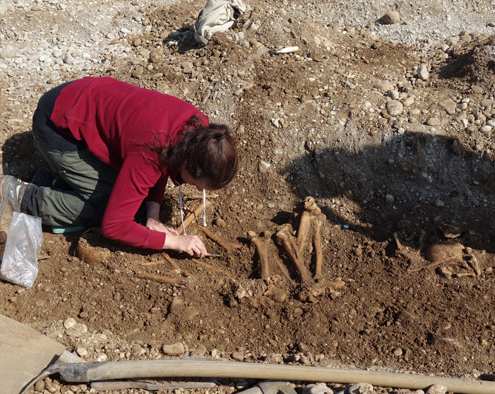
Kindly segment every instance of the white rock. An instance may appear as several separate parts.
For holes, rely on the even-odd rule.
[[[263,160],[260,160],[259,165],[259,169],[260,173],[265,173],[269,171],[271,167],[271,164]]]
[[[347,394],[373,394],[374,390],[372,385],[368,383],[359,383],[352,385],[347,388]]]
[[[390,82],[388,81],[377,81],[374,86],[382,92],[385,93],[389,91],[394,89],[394,85]]]
[[[386,103],[386,108],[388,113],[392,116],[396,116],[400,115],[403,111],[403,104],[399,101],[395,100],[391,100]]]
[[[426,394],[446,394],[447,390],[447,388],[443,386],[438,384],[434,384],[434,385],[429,386],[426,391]]]
[[[400,99],[399,98],[399,92],[396,90],[391,90],[386,94],[390,97],[394,100]]]
[[[107,355],[103,353],[99,353],[101,354],[98,354],[96,358],[96,362],[103,362],[107,360]]]
[[[76,352],[80,357],[84,357],[87,356],[88,352],[87,349],[80,347],[79,346],[76,350]]]
[[[420,79],[425,81],[429,79],[429,72],[426,65],[425,64],[421,64],[417,69],[417,74]]]
[[[63,326],[64,324],[64,328],[69,329],[75,326],[77,322],[76,321],[74,318],[68,318],[64,321]]]
[[[163,353],[170,356],[180,356],[184,354],[185,352],[185,347],[183,343],[181,342],[176,342],[178,343],[170,344],[166,345],[165,343],[162,347],[162,349]]]
[[[414,103],[415,101],[414,97],[409,96],[411,97],[407,97],[403,102],[404,107],[408,107]]]
[[[71,337],[76,337],[76,338],[81,336],[85,333],[87,333],[87,326],[84,324],[80,323],[76,323],[75,325],[70,328],[66,330],[65,334]]]

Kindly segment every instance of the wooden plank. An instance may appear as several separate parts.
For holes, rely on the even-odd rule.
[[[2,394],[17,394],[35,377],[46,367],[55,362],[64,351],[65,347],[61,344],[43,335],[30,327],[2,315],[0,315],[0,385]]]

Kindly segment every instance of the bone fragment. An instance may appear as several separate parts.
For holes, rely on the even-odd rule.
[[[241,248],[241,245],[236,244],[223,240],[219,239],[214,233],[203,226],[199,226],[199,229],[209,238],[224,248],[227,252],[229,254],[231,253],[232,249],[237,249]]]
[[[220,268],[216,267],[197,259],[191,259],[192,261],[198,265],[202,266],[213,271],[223,275],[229,278],[234,278],[234,276],[230,273]]]
[[[277,238],[282,245],[299,274],[301,278],[302,282],[307,282],[310,276],[308,271],[301,260],[297,254],[297,249],[294,241],[289,231],[288,224],[280,225],[276,234]]]
[[[397,232],[394,232],[393,235],[394,239],[396,243],[397,249],[401,250],[402,249],[402,245],[399,239]]]
[[[272,253],[274,254],[271,254],[272,259],[273,259],[279,268],[283,275],[289,282],[291,285],[295,285],[295,282],[293,281],[287,268],[283,263],[280,258],[276,253]]]
[[[255,246],[260,262],[261,279],[268,279],[270,275],[269,269],[268,254],[267,250],[266,239],[261,239],[263,238],[258,237],[256,233],[251,230],[248,235],[252,243]]]
[[[442,259],[434,261],[421,267],[409,269],[406,271],[412,273],[418,272],[424,269],[437,267],[437,266],[454,262],[455,262],[459,259],[456,257],[447,257]]]
[[[163,255],[166,260],[172,265],[172,267],[180,272],[185,276],[187,277],[190,275],[186,270],[182,268],[166,253],[163,254]]]
[[[160,283],[179,284],[184,283],[181,279],[164,276],[140,272],[139,271],[136,275],[136,276],[141,279],[146,279],[155,281]]]
[[[321,213],[320,209],[317,205],[313,197],[309,196],[305,198],[304,206],[304,210],[301,216],[297,236],[297,246],[298,244],[297,252],[299,256],[300,256],[304,248],[305,244],[309,231],[310,227],[312,218],[317,215]]]
[[[184,228],[187,228],[203,211],[203,203],[199,203],[190,214],[188,214],[184,220]],[[183,230],[182,225],[178,227],[177,227],[176,231],[180,234],[183,234]],[[209,201],[206,201],[206,208],[208,208],[211,204]]]
[[[470,249],[469,247],[465,249],[468,256],[468,257],[467,261],[469,265],[473,270],[477,276],[481,275],[481,269],[480,269],[478,261],[471,248]]]
[[[313,223],[313,240],[315,252],[315,278],[319,280],[322,276],[323,254],[322,244],[321,237],[321,229],[323,222],[322,215],[318,215],[315,219]]]

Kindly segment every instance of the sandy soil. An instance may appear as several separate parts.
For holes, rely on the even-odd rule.
[[[204,3],[198,1],[167,4],[155,2],[95,2],[94,7],[54,1],[7,5],[1,16],[0,91],[3,172],[28,180],[42,163],[31,147],[30,120],[40,94],[58,83],[85,75],[105,75],[181,97],[198,106],[215,121],[229,123],[236,138],[241,158],[240,173],[228,188],[208,195],[208,228],[221,242],[210,239],[194,221],[187,230],[202,236],[210,251],[221,256],[197,262],[185,256],[132,249],[102,238],[96,229],[62,235],[45,230],[37,280],[29,291],[5,282],[0,283],[0,313],[39,329],[88,361],[179,357],[363,368],[474,377],[493,374],[495,329],[493,272],[495,248],[494,208],[495,40],[489,18],[490,1],[427,2],[414,8],[407,2],[375,2],[371,5],[297,1],[251,2],[250,9],[230,30],[216,35],[204,48],[194,44],[190,27]],[[287,225],[290,239],[297,239],[306,197],[314,197],[322,216],[313,214],[306,240],[300,244],[299,258],[305,269],[297,269],[275,233]],[[167,224],[180,226],[177,191],[171,184],[165,195],[162,214]],[[90,392],[89,385],[70,386],[48,378],[31,392]],[[249,235],[261,236],[269,257],[267,277],[263,279],[259,256]],[[318,276],[314,243],[318,219],[321,223],[322,269]],[[185,188],[186,206],[192,211],[201,201],[196,191]],[[392,25],[382,24],[381,16],[396,9],[402,18]],[[298,45],[299,51],[276,56],[270,50]],[[244,384],[225,385],[208,392],[233,392]],[[174,284],[143,278],[144,273],[174,279]],[[75,318],[77,331],[63,327],[68,318]],[[16,44],[32,50],[17,59]],[[44,42],[37,56],[34,50],[35,36]]]

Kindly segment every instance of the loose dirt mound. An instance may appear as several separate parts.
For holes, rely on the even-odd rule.
[[[481,87],[485,91],[493,91],[493,85],[495,73],[495,62],[494,58],[495,52],[495,41],[492,36],[481,41],[469,42],[466,44],[462,45],[451,54],[451,59],[444,68],[440,75],[444,78],[457,78],[471,84],[475,84]]]

